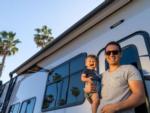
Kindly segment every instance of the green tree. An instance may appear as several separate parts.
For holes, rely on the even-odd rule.
[[[45,25],[43,26],[41,27],[43,28],[37,28],[34,30],[38,33],[34,34],[34,42],[36,43],[37,47],[39,47],[43,48],[49,44],[49,43],[53,41],[54,38],[52,36],[51,29],[50,29]]]
[[[20,39],[16,39],[16,33],[4,31],[0,32],[0,55],[2,58],[2,60],[0,68],[0,78],[2,75],[3,70],[5,63],[7,55],[8,56],[14,55],[18,50],[19,49],[15,46],[22,41],[18,40]]]

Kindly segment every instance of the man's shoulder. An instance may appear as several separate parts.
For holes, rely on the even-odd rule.
[[[129,81],[130,80],[142,80],[141,77],[141,75],[139,71],[135,66],[131,65],[122,65],[122,70],[121,71],[125,73],[124,76],[125,74]]]
[[[125,64],[120,66],[123,68],[127,68],[134,67],[133,65],[129,64]]]
[[[119,69],[119,73],[120,71],[123,72],[126,71],[124,72],[131,71],[137,71],[136,67],[130,64],[126,64],[124,65],[120,65]],[[104,75],[108,73],[108,70],[107,70],[101,73],[103,74],[100,75]],[[118,70],[117,71],[118,73]]]
[[[119,66],[122,67],[119,69],[123,70],[128,71],[133,71],[137,70],[136,67],[130,64],[126,64],[128,65],[123,65]]]
[[[100,74],[102,77],[106,75],[108,72],[108,70],[105,71]]]

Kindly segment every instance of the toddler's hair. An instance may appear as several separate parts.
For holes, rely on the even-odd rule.
[[[88,58],[92,58],[96,60],[96,63],[98,63],[98,59],[96,55],[92,54],[88,54],[90,55],[87,55],[86,60]]]

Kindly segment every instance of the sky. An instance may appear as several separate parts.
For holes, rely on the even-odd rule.
[[[6,58],[6,61],[2,76],[0,79],[4,83],[10,80],[9,77],[9,73],[15,69],[35,54],[41,49],[37,48],[36,44],[34,42],[34,34],[36,34],[35,29],[36,28],[40,28],[44,25],[46,25],[50,28],[52,29],[52,34],[54,38],[56,38],[78,21],[95,8],[103,2],[105,0],[1,0],[0,3],[0,31],[11,31],[16,33],[16,38],[20,40],[22,42],[16,46],[20,49],[19,50],[14,56],[10,56]],[[1,61],[1,56],[0,59]]]

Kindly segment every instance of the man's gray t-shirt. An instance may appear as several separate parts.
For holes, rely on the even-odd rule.
[[[114,103],[119,102],[128,98],[131,94],[131,92],[129,88],[128,82],[132,80],[142,80],[139,72],[134,66],[130,65],[124,65],[120,66],[116,71],[110,73],[109,71],[104,72],[102,75],[102,85],[101,96],[102,98],[100,104],[100,108],[99,106],[98,111],[97,113],[101,113],[101,109],[104,105]],[[134,110],[132,109],[128,109],[130,110],[126,110],[118,112],[116,113],[134,113]]]

